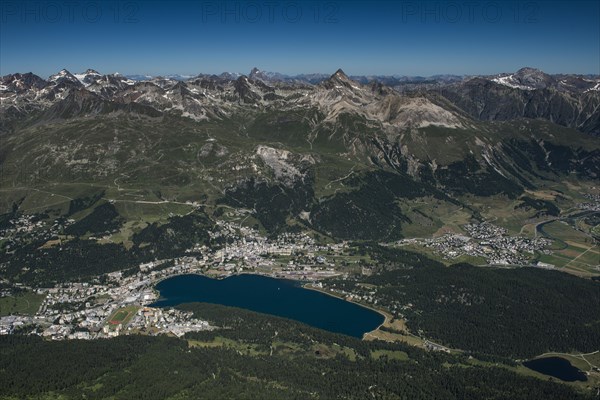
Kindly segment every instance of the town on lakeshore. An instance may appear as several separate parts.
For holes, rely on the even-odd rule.
[[[32,315],[17,314],[0,317],[0,334],[25,333],[40,335],[54,340],[103,338],[129,334],[166,334],[181,337],[187,332],[214,329],[207,321],[195,319],[190,313],[177,310],[149,307],[160,297],[154,286],[163,279],[182,274],[200,274],[221,279],[234,274],[247,273],[311,282],[310,286],[352,301],[378,308],[376,289],[366,288],[355,293],[345,291],[323,282],[325,278],[347,279],[350,272],[369,275],[374,267],[353,252],[348,242],[319,244],[306,233],[286,233],[272,239],[262,235],[255,229],[224,221],[217,221],[218,229],[209,233],[214,237],[224,236],[226,245],[213,249],[201,244],[185,251],[190,254],[172,259],[155,260],[127,270],[108,273],[84,282],[61,282],[49,288],[29,287],[19,283],[0,289],[0,298],[13,295],[14,290],[29,291],[43,297],[38,310]],[[552,240],[541,237],[510,236],[505,229],[488,222],[466,224],[464,228],[465,234],[445,234],[438,237],[425,239],[406,239],[383,245],[392,246],[419,245],[446,259],[454,259],[463,255],[482,257],[489,265],[532,266],[549,268],[553,266],[538,262],[533,264],[528,256],[535,252],[548,253]],[[12,228],[0,230],[0,238],[9,238],[8,248],[18,246],[20,232],[35,232],[37,221],[32,216],[24,215],[13,221]],[[403,311],[411,304],[394,304],[384,311],[402,319]],[[591,203],[581,205],[583,210],[599,210],[600,200],[592,199]],[[56,223],[50,230],[44,232],[50,239],[60,227]]]

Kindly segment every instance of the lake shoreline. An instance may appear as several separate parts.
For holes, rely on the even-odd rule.
[[[366,340],[365,336],[373,332],[377,331],[387,323],[389,323],[394,317],[387,312],[352,300],[349,300],[339,295],[321,288],[315,287],[310,285],[310,283],[305,283],[302,287],[309,290],[313,290],[348,302],[352,303],[370,310],[375,312],[379,314],[385,318],[380,325],[376,328],[370,331],[363,334],[363,338],[360,340]]]
[[[556,378],[564,382],[584,382],[588,381],[586,373],[580,369],[576,367],[566,358],[558,356],[550,356],[548,357],[542,357],[529,360],[522,363],[523,366],[533,371]]]
[[[364,339],[366,333],[379,329],[389,318],[380,310],[324,292],[310,286],[306,280],[290,279],[283,277],[274,277],[268,274],[238,273],[216,278],[194,272],[171,276],[156,282],[154,289],[159,293],[158,300],[148,306],[157,308],[174,307],[181,303],[204,302],[242,308],[257,312],[295,320],[328,331]],[[326,295],[321,296],[317,292]]]

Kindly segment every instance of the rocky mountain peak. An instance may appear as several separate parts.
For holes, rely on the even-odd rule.
[[[4,76],[0,81],[5,90],[13,91],[19,93],[32,89],[41,89],[47,86],[47,82],[43,79],[36,75],[30,72],[22,74],[18,73]]]
[[[57,84],[64,83],[73,83],[79,85],[81,85],[81,83],[77,77],[71,73],[66,69],[63,69],[56,74],[50,76],[48,80],[49,82],[53,82]]]
[[[332,78],[349,81],[350,79],[344,72],[340,67],[331,77]]]
[[[344,72],[341,68],[332,75],[321,83],[325,88],[331,89],[342,86],[349,88],[353,87],[352,86],[352,81]]]
[[[254,67],[250,72],[250,74],[248,76],[249,79],[254,80],[259,80],[266,81],[268,80],[268,76],[262,71],[260,70],[256,67]]]
[[[57,73],[49,77],[50,80],[54,80],[62,77],[66,77],[73,76],[68,70],[63,68]]]
[[[268,83],[277,81],[281,81],[285,80],[285,76],[281,74],[277,73],[262,71],[255,67],[251,71],[248,77],[253,80],[259,80],[265,83]]]
[[[554,83],[554,79],[549,75],[538,69],[529,67],[519,69],[513,76],[513,79],[522,85],[538,89],[546,88]]]

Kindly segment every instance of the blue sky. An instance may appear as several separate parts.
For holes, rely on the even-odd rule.
[[[600,6],[598,1],[385,1],[377,2],[343,1],[189,1],[40,1],[0,0],[0,75],[31,71],[45,78],[64,67],[76,73],[92,67],[103,73],[144,74],[177,74],[218,73],[226,71],[247,73],[254,66],[264,70],[292,74],[317,72],[332,73],[339,67],[349,74],[417,75],[452,74],[489,74],[514,71],[524,66],[536,67],[550,73],[600,74]]]

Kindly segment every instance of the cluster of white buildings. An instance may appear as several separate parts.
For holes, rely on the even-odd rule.
[[[173,309],[166,310],[158,308],[142,307],[137,312],[133,318],[129,323],[127,327],[128,332],[136,330],[148,333],[169,333],[178,337],[182,336],[189,332],[207,330],[213,329],[207,321],[192,318],[194,313]]]
[[[600,195],[586,194],[583,196],[586,198],[590,201],[577,204],[577,208],[584,210],[595,211],[600,211]]]
[[[469,234],[465,235],[457,234],[446,234],[440,237],[424,239],[405,239],[398,242],[399,245],[416,244],[432,249],[446,259],[450,260],[465,255],[484,258],[491,265],[530,265],[528,254],[532,256],[537,252],[550,253],[547,248],[552,242],[548,239],[540,237],[530,238],[519,236],[509,236],[506,229],[485,222],[478,224],[469,224],[464,227]]]
[[[0,334],[10,334],[21,328],[27,327],[27,332],[37,334],[54,340],[71,339],[90,339],[116,336],[142,330],[156,334],[160,333],[179,335],[192,330],[203,330],[209,327],[206,321],[192,320],[191,314],[173,311],[163,315],[163,310],[143,307],[154,302],[158,297],[154,285],[158,279],[178,274],[198,271],[193,267],[182,262],[161,270],[153,271],[149,269],[161,265],[163,261],[140,265],[145,272],[124,277],[122,272],[107,273],[107,284],[73,283],[65,283],[49,289],[36,289],[36,293],[46,295],[38,311],[34,316],[9,316],[0,318]],[[111,320],[119,310],[130,310],[134,316],[119,322]],[[156,318],[140,320],[142,310],[147,316],[148,310],[152,310]]]
[[[228,244],[211,254],[208,259],[213,260],[212,267],[216,263],[218,267],[229,273],[247,271],[261,273],[267,272],[277,276],[302,279],[321,279],[325,277],[339,275],[334,269],[336,264],[327,261],[326,257],[320,255],[328,252],[336,254],[342,253],[348,246],[346,242],[332,244],[325,246],[316,244],[313,238],[305,233],[285,233],[280,235],[275,239],[267,239],[254,229],[219,220],[220,232],[230,240]],[[290,257],[289,261],[284,265],[273,260],[278,257]],[[308,262],[302,263],[293,261],[294,256],[300,256]],[[211,267],[206,261],[202,266]]]
[[[158,260],[139,265],[139,272],[126,276],[123,271],[116,271],[94,279],[94,283],[61,283],[52,288],[36,289],[36,293],[46,295],[34,317],[14,316],[0,318],[0,334],[10,334],[24,326],[32,333],[56,340],[69,339],[90,339],[115,336],[132,333],[184,335],[186,332],[211,329],[207,322],[191,318],[191,313],[147,307],[159,298],[154,288],[157,281],[176,275],[192,273],[217,273],[222,276],[244,271],[300,279],[319,279],[340,274],[317,252],[342,251],[348,245],[317,246],[312,238],[304,234],[285,234],[274,240],[265,239],[255,230],[223,222],[221,229],[229,239],[228,244],[215,252],[204,246],[190,249],[190,253],[200,253],[202,256],[186,256],[170,260]],[[300,265],[291,260],[284,264],[274,262],[271,257],[300,254],[313,260],[315,265]],[[122,310],[132,313],[121,321],[114,320],[115,315]]]
[[[194,273],[223,276],[227,276],[234,273],[247,272],[285,278],[317,281],[324,278],[340,275],[328,255],[340,255],[349,248],[345,242],[320,246],[306,233],[283,234],[274,239],[265,238],[257,230],[229,222],[219,221],[219,231],[210,233],[214,236],[224,236],[227,244],[216,251],[200,244],[189,250],[187,255],[176,259],[161,260],[140,264],[137,273],[130,270],[114,272],[92,279],[90,283],[61,283],[52,288],[36,289],[36,293],[46,295],[37,313],[33,316],[12,316],[0,318],[0,334],[10,334],[20,329],[55,340],[70,339],[92,339],[134,333],[183,335],[187,332],[211,328],[207,322],[191,318],[191,313],[147,307],[159,298],[154,286],[158,281],[176,275]]]
[[[7,226],[0,230],[0,240],[7,239],[5,250],[9,251],[21,245],[25,241],[33,239],[38,240],[47,240],[56,239],[58,234],[67,226],[71,225],[75,221],[71,219],[54,221],[52,225],[43,229],[45,224],[42,218],[34,214],[22,214],[8,221]]]

